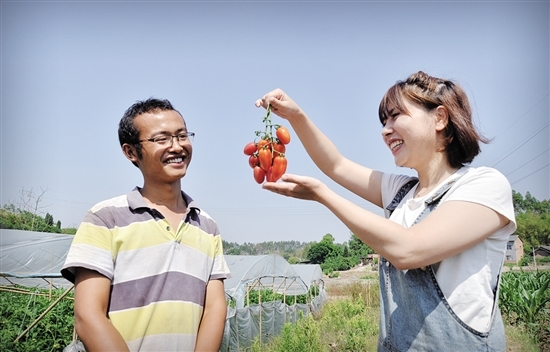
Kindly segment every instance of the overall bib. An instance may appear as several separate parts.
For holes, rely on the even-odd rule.
[[[498,288],[500,283],[501,271],[498,276],[491,318],[491,327],[489,331],[484,333],[474,330],[467,325],[454,313],[443,294],[436,280],[437,263],[426,267],[404,271],[396,269],[389,261],[381,257],[380,266],[381,309],[378,351],[505,351],[505,338],[504,327],[498,304]],[[419,222],[432,211],[436,208],[440,200],[458,178],[450,181],[437,190],[433,196],[426,200],[426,207],[416,220],[414,224]],[[386,209],[393,211],[418,180],[412,180],[403,186]]]

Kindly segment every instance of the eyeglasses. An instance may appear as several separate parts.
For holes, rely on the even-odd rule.
[[[187,141],[192,142],[195,135],[195,133],[191,132],[185,132],[187,133],[182,133],[175,135],[162,135],[147,139],[140,140],[137,142],[144,142],[146,141],[155,143],[158,145],[162,146],[167,145],[171,145],[174,138],[178,141],[179,145]]]

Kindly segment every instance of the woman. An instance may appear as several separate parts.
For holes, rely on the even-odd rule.
[[[339,196],[318,180],[308,177],[286,174],[280,183],[264,183],[263,188],[283,195],[319,202],[328,208],[359,238],[380,254],[381,318],[378,351],[505,351],[505,338],[502,320],[497,304],[499,280],[508,238],[516,229],[510,184],[496,169],[484,167],[475,168],[467,166],[480,151],[479,142],[487,142],[473,127],[469,102],[462,88],[453,82],[418,72],[392,86],[382,99],[379,109],[383,140],[393,154],[396,165],[414,169],[419,177],[390,174],[363,167],[342,156],[334,145],[313,123],[303,110],[281,90],[274,90],[255,102],[257,106],[270,107],[275,114],[288,120],[312,159],[325,174],[343,187],[385,210],[386,219],[374,214]]]

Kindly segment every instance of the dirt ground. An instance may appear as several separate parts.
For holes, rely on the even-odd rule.
[[[351,269],[347,271],[343,271],[339,272],[339,276],[335,278],[330,278],[326,275],[323,275],[323,281],[324,279],[326,289],[330,294],[330,288],[340,286],[340,287],[348,285],[360,281],[364,281],[365,276],[369,276],[374,279],[378,279],[378,269],[375,267],[374,271],[370,265],[364,266],[358,266]]]
[[[328,300],[334,300],[346,295],[344,291],[349,285],[358,282],[364,284],[368,284],[368,282],[378,281],[378,270],[375,266],[374,271],[371,266],[367,265],[368,266],[358,266],[347,271],[339,272],[339,276],[334,278],[330,278],[326,275],[323,275],[324,282]],[[370,278],[370,280],[366,280],[366,276]]]
[[[344,287],[355,282],[365,282],[364,278],[368,276],[378,280],[378,268],[373,268],[369,265],[365,266],[358,266],[346,271],[339,272],[339,277],[334,278],[330,278],[326,275],[323,275],[323,279],[330,299],[331,288],[335,288]],[[503,272],[514,271],[531,271],[535,270],[534,266],[521,267],[515,266],[512,268],[505,266],[503,268]],[[536,269],[543,270],[550,270],[550,265],[538,265]]]

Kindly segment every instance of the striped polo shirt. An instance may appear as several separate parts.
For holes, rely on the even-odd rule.
[[[61,272],[66,279],[74,283],[75,267],[91,269],[111,279],[111,292],[108,316],[132,351],[186,351],[194,348],[205,301],[206,286],[209,280],[229,278],[230,272],[223,256],[222,240],[216,223],[207,213],[197,207],[192,199],[182,191],[183,196],[188,205],[188,211],[177,229],[173,229],[161,213],[149,207],[136,187],[133,191],[126,195],[113,198],[99,203],[89,210],[76,233]]]

